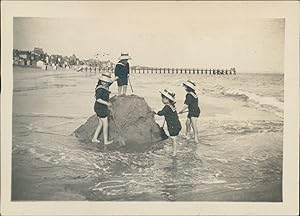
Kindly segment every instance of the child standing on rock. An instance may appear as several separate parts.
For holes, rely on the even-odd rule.
[[[162,99],[162,103],[165,104],[164,108],[160,111],[156,113],[156,114],[160,116],[164,116],[170,136],[172,140],[173,148],[173,156],[176,156],[177,150],[177,143],[176,139],[180,132],[182,128],[179,120],[177,112],[175,106],[175,94],[170,91],[166,89],[164,91],[160,91]]]
[[[200,109],[198,105],[198,98],[195,91],[195,87],[196,87],[195,83],[189,80],[188,81],[183,83],[183,87],[184,86],[187,93],[186,96],[183,109],[179,112],[179,114],[183,113],[186,109],[188,109],[188,113],[186,123],[186,131],[185,135],[188,140],[190,137],[191,126],[192,126],[194,133],[194,139],[196,143],[199,143],[198,136],[197,120],[200,114]]]
[[[99,122],[98,126],[95,132],[93,137],[92,142],[99,143],[98,137],[101,131],[102,127],[103,127],[104,146],[113,143],[113,141],[112,140],[108,140],[108,117],[111,111],[107,108],[112,105],[109,101],[109,93],[110,95],[109,87],[114,81],[118,79],[118,76],[113,79],[111,78],[111,74],[107,72],[104,72],[99,79],[98,83],[95,90],[95,94],[96,100],[94,106],[94,111],[96,112]]]
[[[132,59],[131,58],[127,53],[122,53],[120,57],[119,56],[119,61],[116,65],[115,70],[115,76],[119,77],[118,82],[117,80],[118,88],[118,95],[121,95],[121,91],[123,95],[126,95],[127,88],[129,76],[129,65],[128,60]]]

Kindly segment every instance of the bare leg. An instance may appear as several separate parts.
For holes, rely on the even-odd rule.
[[[121,95],[122,87],[123,86],[118,86],[118,95]]]
[[[93,137],[92,142],[99,143],[100,143],[100,140],[99,142],[98,137],[101,131],[102,127],[102,122],[100,118],[98,116],[99,123],[97,128],[95,132]]]
[[[194,138],[196,143],[199,143],[198,136],[197,120],[199,118],[193,117],[191,118],[192,122],[192,125],[194,133]]]
[[[126,95],[127,89],[127,85],[124,85],[123,88],[123,95]]]
[[[104,118],[101,118],[103,124],[103,128],[104,144],[107,145],[113,143],[113,142],[112,140],[108,140],[108,117]]]
[[[188,140],[190,137],[191,123],[191,119],[189,118],[187,118],[186,123],[186,131],[185,135]]]
[[[178,147],[176,139],[176,136],[172,137],[171,136],[173,147],[173,154],[171,155],[176,156],[177,152],[177,147]]]

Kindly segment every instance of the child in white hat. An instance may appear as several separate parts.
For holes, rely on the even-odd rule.
[[[177,143],[176,138],[181,130],[182,129],[175,106],[175,94],[170,91],[166,89],[162,91],[160,91],[162,99],[162,103],[165,104],[164,108],[160,111],[156,113],[156,114],[160,116],[164,116],[170,136],[172,140],[173,146],[173,156],[176,156],[177,150]]]
[[[94,111],[96,112],[99,122],[98,126],[95,132],[93,137],[92,142],[99,143],[98,137],[101,131],[103,125],[103,128],[104,145],[108,145],[114,142],[112,140],[108,140],[108,117],[111,111],[107,108],[112,105],[109,101],[109,93],[110,95],[109,87],[114,81],[118,79],[118,77],[112,78],[110,73],[106,72],[104,73],[103,73],[99,79],[98,83],[95,90],[95,94],[96,100],[94,106]]]
[[[121,94],[122,91],[123,95],[126,95],[127,88],[129,76],[129,65],[128,60],[131,60],[131,57],[126,53],[122,53],[117,64],[116,63],[115,72],[115,76],[118,76],[119,78],[117,82],[118,88],[118,95],[122,95]]]
[[[184,106],[180,112],[179,113],[179,114],[183,113],[187,108],[188,110],[188,112],[186,124],[186,131],[185,135],[188,140],[190,138],[190,134],[191,128],[192,126],[194,133],[194,139],[196,143],[199,143],[198,136],[198,134],[197,121],[200,114],[200,109],[198,103],[198,98],[195,92],[195,87],[196,87],[195,83],[189,80],[183,83],[183,85],[187,93],[186,96],[184,104]]]

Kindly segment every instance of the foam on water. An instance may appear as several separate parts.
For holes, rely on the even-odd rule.
[[[246,101],[254,102],[256,104],[262,107],[273,108],[276,110],[278,110],[283,111],[284,107],[284,103],[279,101],[279,100],[274,97],[269,97],[257,95],[257,94],[241,90],[235,89],[228,89],[220,93],[226,96],[240,98]]]
[[[254,108],[257,108],[268,112],[272,112],[279,117],[283,118],[284,104],[282,101],[274,96],[263,96],[249,91],[232,88],[227,88],[223,86],[217,85],[214,89],[206,88],[203,89],[203,92],[207,94],[216,96],[217,97],[221,97],[225,96],[226,97],[235,99],[240,100],[246,103]]]

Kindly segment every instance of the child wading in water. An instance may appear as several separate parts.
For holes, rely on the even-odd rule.
[[[166,117],[165,118],[165,119],[170,136],[172,140],[173,146],[173,156],[176,156],[177,150],[177,143],[176,138],[181,130],[182,129],[178,116],[175,106],[175,94],[165,89],[164,91],[161,91],[162,103],[166,105],[164,107],[161,111],[157,112],[157,115]]]
[[[106,72],[104,73],[103,73],[99,79],[98,83],[95,90],[95,94],[96,100],[94,106],[94,111],[96,112],[99,122],[98,126],[93,137],[92,142],[99,143],[98,137],[101,131],[101,130],[103,126],[103,132],[104,142],[105,146],[114,142],[112,140],[108,140],[108,117],[111,111],[107,108],[112,105],[109,101],[109,93],[110,95],[109,87],[114,81],[118,79],[118,77],[113,78],[112,80],[110,73]]]
[[[187,93],[186,96],[183,109],[179,112],[179,114],[183,113],[187,108],[188,110],[188,112],[186,124],[186,131],[185,135],[188,140],[190,137],[191,126],[192,126],[194,133],[194,139],[196,143],[199,143],[198,136],[197,120],[200,114],[200,109],[198,105],[198,98],[195,92],[195,87],[196,87],[195,83],[189,80],[187,82],[183,83],[183,87],[184,86]]]

